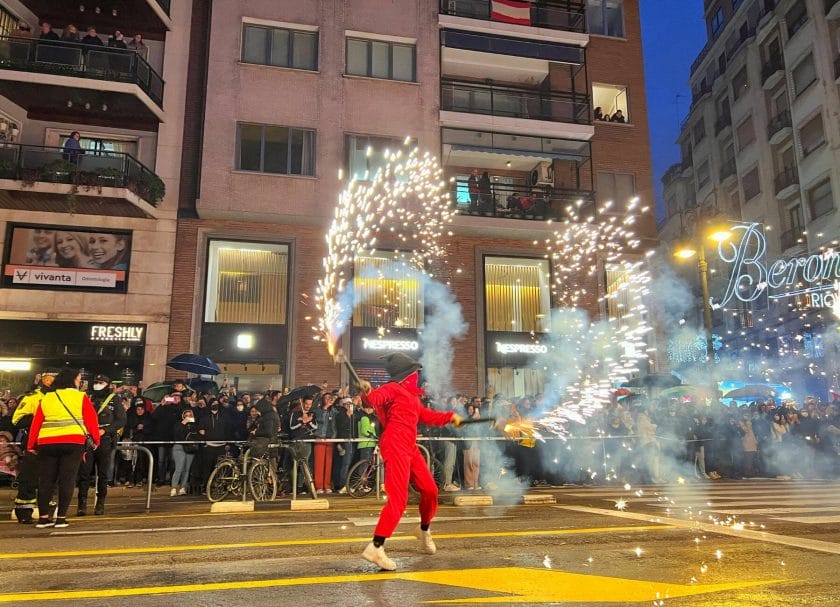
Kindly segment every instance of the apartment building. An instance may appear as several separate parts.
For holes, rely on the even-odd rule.
[[[196,180],[182,189],[176,249],[176,284],[170,329],[171,351],[200,351],[218,362],[230,381],[247,390],[340,379],[340,372],[312,331],[316,312],[311,302],[325,250],[324,235],[347,176],[365,179],[381,166],[381,152],[409,138],[440,156],[458,214],[447,247],[464,271],[452,276],[452,287],[469,327],[466,337],[455,345],[454,384],[464,392],[502,391],[510,395],[540,392],[543,372],[528,368],[527,349],[549,328],[551,271],[543,248],[532,243],[549,235],[569,201],[592,211],[597,203],[615,200],[617,210],[636,195],[653,205],[638,6],[638,1],[572,0],[521,3],[485,0],[452,0],[385,3],[364,0],[303,2],[256,0],[246,3],[213,3],[193,26],[210,34],[204,39],[194,38],[190,50],[190,74],[206,72],[204,86],[190,86],[184,144],[184,167],[196,166]],[[422,326],[423,305],[410,306],[385,319],[373,296],[359,306],[341,345],[363,377],[383,378],[382,351],[398,349],[419,357],[418,328]],[[357,258],[354,269],[357,279],[368,268],[389,264],[388,241],[375,256]],[[597,295],[609,288],[607,267],[587,304],[593,316],[604,315]],[[374,285],[416,301],[417,284]],[[490,183],[480,197],[472,195],[468,182],[472,174]],[[651,215],[638,226],[642,235],[652,239],[656,229]],[[592,119],[596,106],[608,117],[618,116],[614,122]]]
[[[802,260],[836,247],[840,236],[838,150],[840,133],[838,84],[840,75],[840,3],[829,0],[705,0],[704,7],[709,40],[691,67],[692,104],[678,139],[683,161],[671,167],[663,178],[667,216],[659,227],[659,236],[665,245],[711,216],[758,224],[767,250],[762,257],[768,267],[777,259]],[[790,354],[822,359],[820,337],[832,317],[830,280],[809,282],[800,276],[790,288],[772,289],[748,302],[736,297],[714,314],[715,331],[723,337],[724,352],[751,352],[770,359]],[[711,249],[712,295],[720,301],[729,278],[729,267],[720,263]],[[682,270],[697,285],[696,267]],[[786,297],[784,291],[811,291]]]
[[[5,0],[0,3],[0,239],[3,245],[3,273],[0,288],[0,371],[4,388],[24,389],[43,367],[81,366],[87,375],[102,373],[131,384],[154,382],[164,377],[169,328],[187,62],[192,4],[186,1],[150,0],[105,3]],[[133,49],[128,47],[135,34],[141,35]]]

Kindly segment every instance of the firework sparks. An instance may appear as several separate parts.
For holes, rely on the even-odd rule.
[[[323,275],[316,288],[315,305],[319,315],[315,339],[324,341],[331,356],[335,358],[338,348],[337,344],[352,316],[355,299],[350,283],[353,279],[353,264],[359,254],[374,254],[381,234],[387,234],[388,245],[396,245],[396,259],[401,262],[406,271],[431,275],[447,261],[441,240],[453,218],[448,189],[437,159],[427,152],[423,153],[417,148],[403,147],[394,151],[384,151],[385,165],[365,183],[352,178],[339,197],[333,220],[326,235],[327,253],[323,260]],[[399,301],[389,301],[390,305],[397,309]]]

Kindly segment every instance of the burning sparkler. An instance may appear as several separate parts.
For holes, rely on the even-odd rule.
[[[407,273],[431,274],[446,261],[445,250],[439,241],[454,217],[447,188],[438,160],[427,152],[423,153],[417,148],[403,147],[393,151],[385,151],[385,165],[365,183],[351,179],[339,197],[333,221],[326,235],[327,253],[323,260],[324,275],[319,281],[314,302],[319,314],[315,339],[325,342],[330,355],[338,362],[338,341],[350,320],[356,300],[351,286],[354,261],[358,255],[374,253],[381,234],[386,233],[388,242],[400,248],[395,255]],[[390,302],[397,307],[400,302]]]

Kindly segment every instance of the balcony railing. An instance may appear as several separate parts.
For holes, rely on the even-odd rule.
[[[799,245],[802,245],[804,241],[804,229],[801,227],[795,227],[782,233],[780,240],[781,240],[781,247],[782,251],[792,248]]]
[[[586,3],[580,0],[573,0],[532,3],[529,14],[506,16],[493,10],[493,2],[489,0],[440,0],[439,9],[441,14],[489,21],[504,22],[548,29],[586,33]]]
[[[776,72],[784,70],[784,63],[781,55],[774,55],[767,59],[762,66],[761,75],[762,84],[766,82]]]
[[[588,94],[551,92],[489,84],[482,84],[450,80],[441,80],[441,110],[496,116],[581,124],[591,124],[590,103]]]
[[[775,187],[775,191],[777,194],[781,192],[785,189],[793,185],[799,184],[799,176],[796,167],[786,167],[780,173],[776,175],[774,181]]]
[[[165,185],[159,177],[129,154],[113,152],[89,152],[66,151],[62,148],[16,144],[7,144],[0,147],[0,179],[14,179],[30,184],[41,182],[69,184],[83,188],[98,188],[107,187],[126,188],[153,206],[157,206],[165,194]]]
[[[732,122],[731,114],[727,113],[722,115],[718,116],[715,123],[715,134],[717,135],[727,128],[731,126]]]
[[[791,116],[789,110],[783,110],[771,119],[768,124],[768,138],[772,138],[777,133],[783,129],[792,125]]]
[[[489,191],[476,190],[471,192],[467,180],[458,180],[452,184],[452,198],[459,213],[465,215],[534,220],[561,220],[570,218],[567,206],[572,205],[578,215],[591,212],[594,207],[595,195],[593,191],[587,190],[556,188],[544,185],[533,186],[493,183]],[[583,201],[581,206],[578,201]]]
[[[0,37],[0,69],[76,77],[137,84],[160,108],[162,105],[164,84],[162,79],[143,58],[133,51],[86,45],[79,43],[5,37]]]
[[[726,57],[730,63],[746,41],[755,36],[755,27],[744,23],[738,34],[732,47],[726,50]]]
[[[735,174],[737,169],[736,160],[733,158],[724,161],[720,166],[720,179],[723,180]]]

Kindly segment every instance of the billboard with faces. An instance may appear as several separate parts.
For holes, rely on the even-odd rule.
[[[106,230],[86,227],[20,224],[10,224],[7,231],[3,262],[3,286],[9,288],[68,290],[121,293],[126,292],[131,253],[132,235],[130,231]]]

